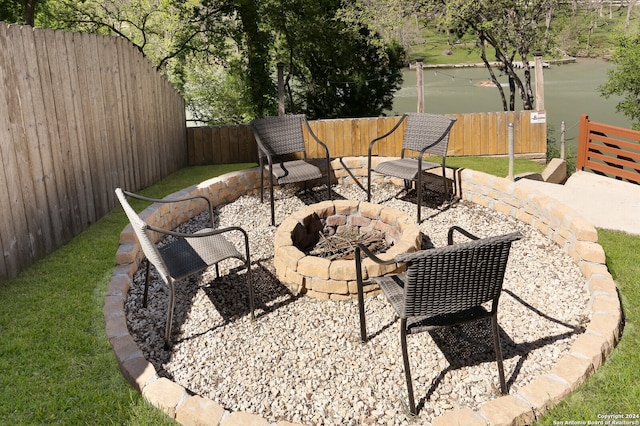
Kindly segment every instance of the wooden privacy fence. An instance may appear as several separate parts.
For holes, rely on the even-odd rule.
[[[114,190],[117,185],[136,190],[150,185],[187,164],[185,113],[184,100],[141,54],[137,49],[121,38],[109,37],[8,25],[0,22],[0,171],[0,246],[3,255],[0,261],[0,280],[14,276],[22,269],[65,243],[116,206]]]
[[[457,119],[451,131],[448,154],[453,156],[508,155],[508,125],[513,122],[514,130],[514,153],[519,156],[527,156],[544,159],[546,155],[546,122],[537,122],[535,112],[529,111],[491,112],[460,114],[446,114]],[[191,165],[257,162],[257,150],[254,138],[249,125],[232,126],[196,127],[187,129],[189,160]],[[390,130],[398,121],[400,117],[381,117],[374,118],[336,119],[311,121],[310,125],[316,135],[327,144],[331,157],[366,156],[370,141]],[[401,148],[403,132],[394,132],[394,135],[376,144],[375,154],[383,156],[399,156]],[[315,143],[310,143],[308,135],[305,139],[308,153],[312,158],[322,155]]]
[[[578,154],[576,164],[577,170],[587,170],[619,179],[623,179],[635,183],[640,183],[640,131],[632,130],[605,124],[590,121],[587,115],[582,115],[580,121],[578,148]]]

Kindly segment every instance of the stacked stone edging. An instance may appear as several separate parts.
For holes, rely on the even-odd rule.
[[[377,256],[384,261],[391,260],[398,254],[414,252],[420,249],[421,241],[420,228],[414,220],[399,210],[362,201],[344,200],[330,200],[305,207],[287,218],[279,225],[274,237],[274,265],[278,279],[295,293],[301,293],[319,299],[346,300],[357,296],[357,279],[354,261],[345,259],[330,260],[306,255],[296,244],[294,237],[298,228],[305,228],[305,223],[311,222],[314,217],[343,225],[350,224],[372,230],[383,231],[393,247]],[[380,265],[367,258],[362,261],[362,280],[400,272],[405,267],[397,264]],[[376,284],[364,285],[364,294],[370,296],[380,291]]]
[[[457,192],[461,198],[512,216],[534,227],[561,247],[577,264],[586,280],[590,294],[591,320],[586,330],[549,372],[538,377],[512,395],[503,396],[483,404],[477,412],[467,408],[454,410],[432,420],[434,426],[458,424],[486,426],[493,425],[530,424],[573,391],[599,368],[617,344],[621,332],[622,312],[615,283],[605,264],[605,252],[599,244],[596,228],[568,206],[535,190],[521,186],[509,180],[470,170],[458,170],[455,174]],[[151,403],[183,425],[229,425],[265,426],[270,424],[259,415],[243,412],[230,412],[215,402],[194,394],[180,385],[159,376],[151,363],[146,360],[127,329],[124,302],[143,255],[130,225],[121,232],[120,246],[116,254],[116,266],[105,298],[104,313],[106,332],[123,376],[135,388]],[[258,188],[259,170],[254,168],[243,171],[229,173],[182,190],[170,195],[175,198],[191,195],[206,195],[215,206],[227,203]],[[361,180],[367,175],[367,157],[349,157],[332,161],[333,173],[340,184],[355,183],[354,176]],[[157,226],[171,228],[189,219],[190,215],[164,204],[154,204],[140,214],[144,219]],[[192,204],[192,213],[198,214],[203,206]],[[289,422],[277,422],[278,426],[294,425]]]

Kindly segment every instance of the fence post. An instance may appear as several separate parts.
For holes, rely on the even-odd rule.
[[[278,86],[278,110],[279,116],[285,115],[284,92],[284,63],[280,62],[277,64]]]
[[[561,134],[560,155],[560,159],[565,160],[565,154],[566,134],[566,126],[565,121],[561,121]]]
[[[508,124],[508,152],[509,160],[508,175],[508,179],[514,181],[514,125],[511,121]]]
[[[417,112],[420,113],[424,112],[424,96],[423,73],[423,58],[419,57],[416,60],[416,76],[417,84],[416,82],[417,88]]]
[[[588,115],[583,114],[580,118],[579,133],[577,147],[578,154],[577,152],[576,170],[580,170],[583,169],[586,163],[588,146],[589,138],[589,122]]]
[[[544,80],[543,73],[542,52],[534,52],[535,64],[535,75],[536,103],[535,107],[537,111],[542,111],[545,109],[544,104]]]

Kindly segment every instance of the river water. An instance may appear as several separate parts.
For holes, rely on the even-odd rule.
[[[549,131],[549,136],[560,142],[561,121],[565,121],[567,145],[575,144],[578,132],[580,114],[588,114],[589,120],[630,128],[631,121],[615,110],[620,97],[603,98],[597,88],[607,80],[607,70],[612,67],[612,63],[597,59],[578,59],[576,63],[553,65],[544,69],[544,102],[547,113],[547,124]],[[497,88],[477,86],[480,82],[489,80],[489,74],[485,68],[470,68],[423,69],[424,97],[424,111],[438,114],[495,111],[503,111],[502,105]],[[404,72],[404,85],[395,95],[392,115],[416,111],[417,103],[416,72],[407,68]],[[499,80],[508,93],[506,76],[500,76]],[[532,69],[532,87],[535,87],[535,81]]]

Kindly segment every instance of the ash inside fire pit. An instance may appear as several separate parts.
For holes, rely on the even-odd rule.
[[[326,225],[319,235],[319,241],[309,250],[305,252],[309,255],[332,260],[339,259],[354,259],[355,253],[355,248],[358,243],[362,244],[375,254],[383,252],[390,248],[390,244],[385,241],[385,235],[381,231],[375,230],[368,230],[361,233],[361,228],[350,226],[343,227],[338,231],[334,228]]]

